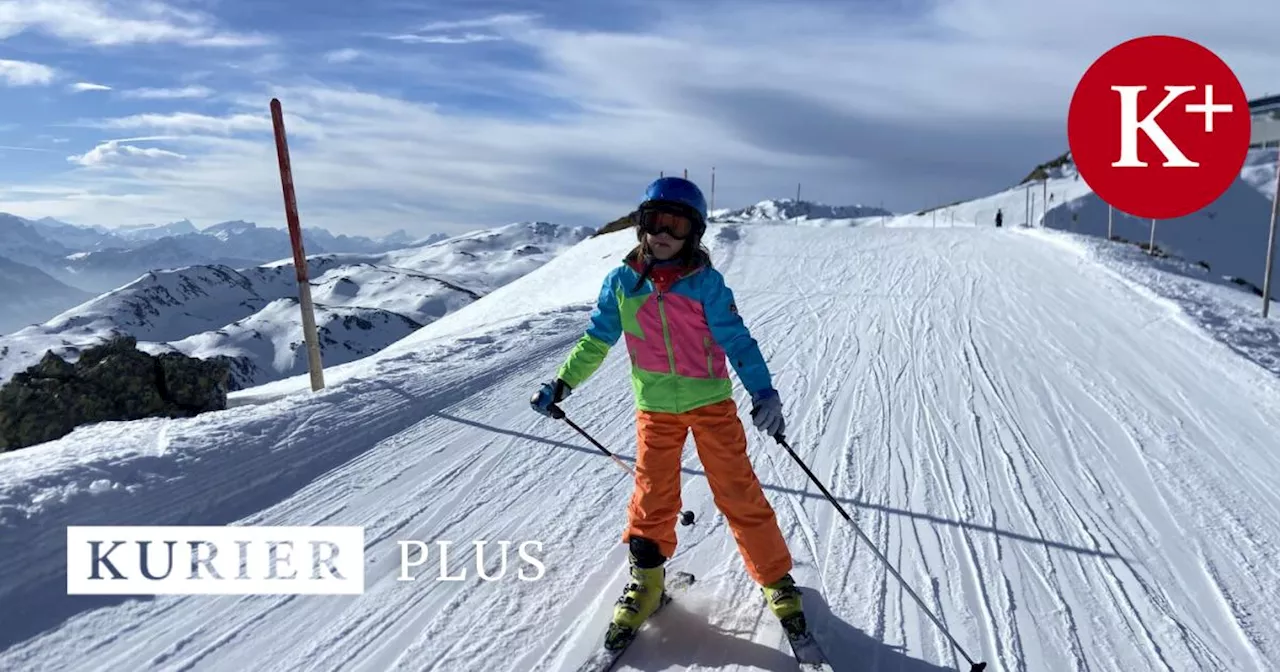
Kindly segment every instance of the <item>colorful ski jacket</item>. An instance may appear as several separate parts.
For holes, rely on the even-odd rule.
[[[772,387],[771,375],[758,346],[737,311],[733,294],[720,274],[703,254],[703,262],[695,268],[655,265],[646,281],[639,283],[644,265],[634,252],[605,277],[590,324],[558,372],[558,377],[575,390],[599,368],[612,346],[624,335],[631,364],[631,375],[637,408],[648,411],[681,413],[732,397],[732,385],[725,356],[752,397]]]

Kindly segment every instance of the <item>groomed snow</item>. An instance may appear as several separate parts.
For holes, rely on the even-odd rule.
[[[1280,387],[1275,376],[1149,290],[1067,234],[977,228],[736,226],[712,231],[713,252],[768,358],[785,402],[792,445],[973,655],[995,670],[1270,670],[1280,658],[1280,451]],[[298,377],[235,394],[235,408],[186,420],[105,423],[0,459],[0,669],[331,670],[569,670],[595,646],[624,578],[622,532],[630,477],[566,426],[532,413],[526,401],[579,337],[603,276],[634,241],[631,231],[585,241],[547,264],[370,357],[326,371],[329,389],[313,395]],[[65,526],[75,524],[221,524],[364,525],[367,539],[366,593],[359,597],[242,597],[72,598],[65,595]],[[752,430],[751,455],[794,553],[812,620],[837,670],[967,670],[941,635],[784,452]],[[621,670],[788,670],[781,634],[746,577],[724,520],[716,513],[695,450],[686,453],[682,501],[699,522],[679,531],[682,546],[672,564],[700,576],[695,590],[661,617]],[[400,582],[396,540],[542,540],[548,575],[538,580],[439,582],[432,566],[412,582]],[[571,418],[627,460],[635,453],[626,352],[617,347],[599,373],[564,405]]]

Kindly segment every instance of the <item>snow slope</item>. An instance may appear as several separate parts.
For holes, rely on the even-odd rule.
[[[1064,247],[1065,234],[974,227],[931,230],[914,227],[792,228],[741,225],[710,237],[716,258],[776,374],[794,447],[970,652],[996,670],[1271,670],[1280,656],[1280,452],[1280,381],[1112,270]],[[585,241],[544,266],[370,357],[327,372],[328,389],[312,395],[297,378],[235,393],[235,408],[190,419],[101,424],[0,459],[0,669],[331,670],[569,671],[594,648],[625,575],[620,537],[630,485],[628,476],[568,427],[530,412],[526,399],[555,369],[582,331],[602,278],[635,239],[622,232]],[[238,597],[72,598],[65,596],[65,524],[226,524],[365,525],[367,542],[366,593],[358,597]],[[792,548],[812,621],[838,670],[967,670],[924,615],[784,452],[752,431],[750,453]],[[744,573],[732,537],[714,507],[696,450],[686,449],[682,505],[698,514],[696,525],[677,529],[682,544],[672,564],[700,575],[695,591],[659,617],[621,670],[789,670],[781,635]],[[465,549],[474,540],[542,541],[547,574],[540,581],[498,580],[437,581],[438,569],[424,566],[415,581],[399,582],[397,540],[450,541]],[[625,349],[615,348],[601,370],[564,405],[573,420],[629,461],[634,430]]]
[[[1271,200],[1242,179],[1238,179],[1212,204],[1188,216],[1156,221],[1155,244],[1161,251],[1193,263],[1205,263],[1207,273],[1219,278],[1240,278],[1258,289],[1263,283],[1271,206]],[[1091,193],[1049,211],[1047,226],[1106,238],[1109,205]],[[1147,245],[1151,235],[1151,220],[1134,218],[1116,211],[1112,216],[1113,234],[1127,240]]]
[[[307,366],[292,258],[240,271],[226,266],[198,266],[149,273],[135,282],[69,310],[45,322],[0,338],[0,383],[35,363],[49,350],[68,358],[115,332],[136,336],[140,348],[152,352],[177,351],[199,358],[225,357],[231,362],[235,387],[246,387],[306,372]],[[308,256],[308,268],[323,358],[327,367],[365,357],[543,264],[561,250],[589,236],[591,230],[532,221],[462,235],[435,244],[374,255],[349,254]]]
[[[1156,222],[1155,244],[1160,252],[1200,266],[1201,275],[1213,281],[1235,282],[1260,295],[1265,269],[1266,246],[1270,221],[1275,175],[1274,150],[1252,150],[1240,177],[1215,202],[1188,216]],[[1113,236],[1145,247],[1151,239],[1151,220],[1134,218],[1120,211],[1109,213],[1110,209],[1078,175],[1071,163],[1050,170],[1050,179],[1023,184],[987,196],[919,213],[909,213],[886,219],[884,226],[898,227],[994,226],[996,212],[1003,210],[1005,227],[1034,226],[1106,239],[1110,213]]]

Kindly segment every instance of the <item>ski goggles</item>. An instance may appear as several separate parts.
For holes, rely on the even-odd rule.
[[[654,235],[665,233],[678,240],[683,240],[687,238],[693,233],[694,227],[693,220],[685,213],[676,208],[657,206],[642,208],[638,214],[638,227],[646,234]]]

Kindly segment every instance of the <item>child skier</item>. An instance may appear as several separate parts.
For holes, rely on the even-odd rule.
[[[639,243],[605,279],[589,326],[556,375],[531,399],[535,410],[545,415],[594,373],[618,339],[625,334],[637,411],[636,478],[622,541],[629,546],[630,580],[616,604],[605,646],[624,643],[660,604],[665,578],[664,562],[676,552],[676,522],[681,508],[681,456],[690,429],[717,508],[725,515],[749,574],[761,587],[766,603],[791,633],[804,631],[801,596],[790,575],[792,557],[746,452],[747,440],[732,392],[725,355],[752,398],[754,425],[771,437],[784,431],[780,400],[760,350],[737,311],[733,295],[700,243],[706,228],[707,209],[701,190],[688,180],[666,176],[650,184],[635,215]]]

